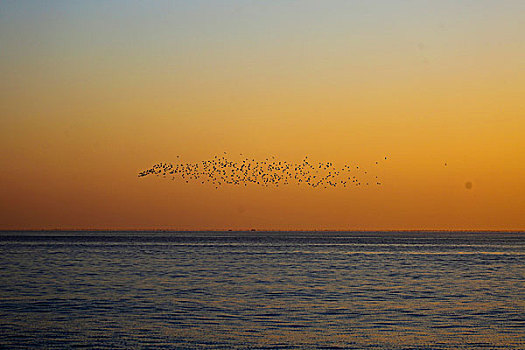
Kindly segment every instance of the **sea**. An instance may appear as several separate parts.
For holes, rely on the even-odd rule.
[[[0,231],[0,348],[9,349],[525,349],[525,233],[509,232],[178,232],[53,231],[26,232]]]

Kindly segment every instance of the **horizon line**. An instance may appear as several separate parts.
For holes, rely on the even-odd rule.
[[[226,232],[307,232],[338,232],[355,233],[362,232],[366,233],[381,232],[459,232],[486,233],[495,233],[499,232],[510,233],[525,233],[525,229],[260,229],[256,228],[242,229],[124,229],[120,228],[116,229],[106,228],[90,228],[86,229],[80,228],[71,228],[73,229],[63,228],[49,229],[0,229],[0,232],[175,232],[185,233]]]

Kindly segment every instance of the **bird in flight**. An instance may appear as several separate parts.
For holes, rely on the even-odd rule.
[[[331,161],[323,162],[313,162],[306,155],[301,162],[296,163],[278,159],[273,155],[263,160],[257,160],[253,158],[244,158],[240,160],[233,160],[226,158],[227,152],[220,156],[216,155],[209,159],[191,163],[168,163],[160,162],[145,170],[139,172],[138,177],[153,176],[171,177],[171,180],[175,180],[179,177],[187,183],[196,182],[203,184],[210,183],[216,188],[226,185],[244,185],[253,184],[265,187],[294,184],[316,188],[332,188],[341,187],[345,188],[358,187],[364,184],[368,185],[371,181],[367,179],[368,171],[358,165],[353,169],[349,163],[338,167]],[[381,183],[375,175],[375,184],[380,187]],[[374,164],[379,165],[378,160]]]

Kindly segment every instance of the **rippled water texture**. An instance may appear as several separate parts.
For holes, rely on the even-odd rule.
[[[43,233],[5,232],[0,234],[0,347],[9,349],[33,347],[56,348],[331,348],[381,349],[525,348],[525,233],[314,233],[300,232],[278,233],[256,232],[245,233],[51,232]]]

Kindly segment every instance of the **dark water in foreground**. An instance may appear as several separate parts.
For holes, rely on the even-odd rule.
[[[3,232],[0,237],[0,348],[132,348],[355,348],[388,349],[525,348],[525,234],[511,233],[275,233],[255,232],[247,233],[49,232],[45,233]]]

